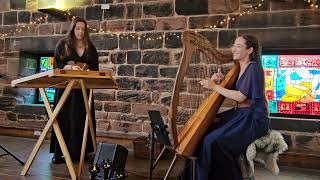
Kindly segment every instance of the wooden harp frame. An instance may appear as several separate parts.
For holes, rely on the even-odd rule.
[[[196,158],[192,156],[196,148],[204,135],[210,126],[215,120],[218,111],[225,98],[217,93],[213,91],[208,98],[206,98],[184,126],[178,133],[177,126],[177,122],[179,99],[179,93],[183,85],[183,80],[186,74],[191,61],[193,52],[198,51],[203,53],[217,64],[226,64],[232,62],[232,54],[227,52],[220,52],[201,34],[190,31],[185,31],[182,35],[183,53],[178,71],[176,77],[176,81],[174,87],[168,119],[169,129],[172,136],[171,142],[172,146],[165,146],[160,153],[153,166],[154,169],[166,148],[174,151],[175,155],[164,179],[167,179],[176,161],[178,156],[183,156],[191,159],[194,163]],[[226,74],[224,80],[219,84],[226,88],[231,88],[238,78],[240,68],[238,63],[235,63],[231,70]],[[195,178],[195,169],[193,165],[193,178]]]

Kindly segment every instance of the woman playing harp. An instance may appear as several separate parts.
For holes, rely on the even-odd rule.
[[[217,116],[220,120],[205,135],[196,153],[198,159],[196,163],[196,179],[200,180],[215,179],[219,180],[236,179],[242,179],[240,170],[237,161],[238,156],[246,151],[247,146],[255,140],[267,134],[269,127],[269,121],[267,115],[267,110],[264,93],[264,73],[261,64],[259,54],[259,45],[258,41],[254,36],[248,35],[243,35],[236,39],[232,48],[233,59],[239,62],[240,66],[240,73],[234,89],[227,89],[215,83],[221,80],[223,76],[220,72],[214,74],[210,80],[206,80],[200,81],[200,84],[207,88],[211,89],[224,96],[237,102],[237,107],[219,114]],[[189,177],[183,178],[188,180]]]

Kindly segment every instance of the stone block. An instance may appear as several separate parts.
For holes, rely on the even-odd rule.
[[[110,5],[110,9],[108,9],[104,10],[104,20],[115,20],[124,19],[125,9],[125,5],[123,4],[119,4],[113,5],[114,4]]]
[[[128,4],[126,5],[127,11],[126,18],[129,19],[138,19],[142,17],[142,4]]]
[[[141,64],[141,51],[127,51],[127,64]]]
[[[227,22],[225,21],[228,17],[225,15],[217,15],[213,16],[209,16],[191,17],[189,19],[189,29],[211,29],[216,27],[217,28],[226,28],[227,26]],[[224,23],[221,23],[222,22]]]
[[[119,65],[117,70],[118,70],[117,72],[118,76],[134,76],[134,66],[132,65]]]
[[[126,61],[126,52],[117,52],[113,54],[111,54],[111,62],[114,64],[124,64]]]
[[[114,131],[119,131],[123,133],[134,132],[141,132],[142,130],[142,124],[140,123],[132,122],[128,122],[115,121],[111,121],[111,125],[110,123],[111,129],[109,130]],[[129,120],[128,121],[131,121],[131,119],[129,118],[125,118],[123,119],[127,119]],[[122,120],[125,121],[127,120]],[[125,116],[124,114],[123,116]]]
[[[165,51],[144,51],[142,59],[142,63],[147,64],[152,64],[167,65],[169,61],[169,53]]]
[[[204,14],[208,14],[208,0],[192,0],[194,1],[186,0],[176,0],[175,3],[175,10],[178,15],[195,15]]]
[[[135,68],[135,76],[138,77],[148,77],[157,78],[158,76],[158,65],[137,65]]]
[[[130,113],[131,111],[131,104],[129,103],[122,102],[118,102],[112,101],[114,102],[105,102],[104,105],[104,111],[109,112],[113,112]]]
[[[31,17],[31,22],[38,23],[43,23],[47,22],[47,18],[45,18],[49,16],[48,15],[44,13],[35,11],[36,12],[32,12],[32,17],[31,15],[32,19]]]
[[[219,35],[218,40],[219,40],[218,45],[219,48],[230,48],[233,44],[233,43],[237,36],[237,32],[234,30],[221,30],[223,31],[219,31]]]
[[[208,14],[225,14],[234,12],[238,10],[239,8],[239,0],[208,0]]]
[[[118,39],[117,35],[111,34],[93,34],[95,35],[91,35],[91,39],[97,50],[112,50],[118,48]]]
[[[153,79],[145,79],[147,80],[143,80],[143,84],[142,89],[145,90],[151,91],[168,92],[172,92],[174,84],[174,80],[172,79],[159,80]]]
[[[26,24],[30,23],[31,13],[28,11],[19,11],[18,14],[18,22],[21,23],[26,23]]]
[[[162,1],[158,2],[144,3],[143,8],[143,13],[145,17],[162,17],[173,16],[174,12],[174,9],[172,1]]]
[[[134,23],[133,21],[123,20],[118,20],[114,21],[103,21],[101,24],[101,29],[104,31],[110,32],[125,31],[132,31],[133,29]]]
[[[115,100],[115,90],[94,90],[94,99],[100,101],[111,101]]]
[[[142,91],[125,91],[121,90],[117,92],[116,100],[125,102],[138,103],[150,103],[151,101],[151,94],[150,92]]]
[[[103,10],[102,10],[100,5],[95,5],[93,6],[87,6],[85,11],[86,15],[85,18],[86,16],[86,20],[102,20]]]
[[[94,101],[94,105],[95,111],[102,111],[103,107],[103,106],[102,102],[98,101]]]
[[[158,49],[163,47],[163,33],[145,33],[140,36],[139,45],[140,43],[140,49]]]
[[[17,24],[17,11],[10,11],[8,12],[3,12],[3,24],[6,25],[12,25]]]
[[[127,33],[125,34],[120,34],[119,37],[120,38],[119,42],[119,46],[121,50],[129,50],[138,49],[138,35],[135,33]]]
[[[143,104],[133,104],[132,107],[132,114],[141,115],[149,116],[148,115],[148,111],[160,111],[163,116],[166,116],[168,112],[167,113],[167,109],[164,106],[160,105]]]
[[[85,8],[83,7],[74,7],[70,9],[69,8],[69,12],[71,16],[73,16],[84,17],[85,15]]]
[[[165,33],[165,47],[168,48],[180,48],[182,47],[181,36],[181,32],[168,32],[170,33]]]
[[[207,38],[207,39],[213,47],[217,47],[217,43],[218,33],[217,31],[199,31],[201,32],[197,32],[199,33],[205,37]]]
[[[160,76],[163,77],[171,78],[175,78],[178,70],[178,67],[175,67],[167,66],[165,67],[160,67]]]
[[[38,26],[39,30],[39,35],[53,35],[54,33],[54,26],[55,28],[54,24],[42,24]]]
[[[157,20],[156,26],[156,30],[182,30],[186,29],[187,25],[187,21],[186,17],[181,17],[177,18],[162,18]]]
[[[116,80],[118,84],[120,90],[140,90],[141,88],[141,80],[139,78],[129,77],[117,77]]]
[[[10,9],[18,10],[22,10],[26,9],[26,0],[10,0]]]
[[[156,25],[156,20],[152,19],[144,19],[142,20],[136,20],[135,23],[135,28],[134,26],[135,31],[150,31],[155,29]]]

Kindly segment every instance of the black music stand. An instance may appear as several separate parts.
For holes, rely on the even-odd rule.
[[[0,157],[7,155],[11,156],[12,157],[22,165],[24,165],[24,163],[14,155],[11,153],[1,145],[0,144],[0,148],[7,153],[3,154],[1,154]]]
[[[165,125],[160,112],[158,111],[148,111],[151,123],[150,124],[153,132],[149,133],[149,149],[150,147],[149,156],[149,160],[150,164],[149,175],[148,180],[152,180],[152,174],[154,167],[153,163],[154,153],[154,148],[155,134],[157,139],[158,137],[161,144],[170,146],[171,144],[168,134],[168,133],[167,129],[166,131],[167,125]]]

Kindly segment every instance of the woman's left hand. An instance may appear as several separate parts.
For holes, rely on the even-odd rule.
[[[72,70],[80,70],[82,69],[78,66],[72,66]]]
[[[77,62],[76,65],[80,67],[80,70],[87,70],[89,67],[89,65],[85,63]]]
[[[209,79],[207,80],[203,80],[199,82],[202,86],[208,89],[215,89],[213,88],[217,85],[216,84],[213,80]]]

